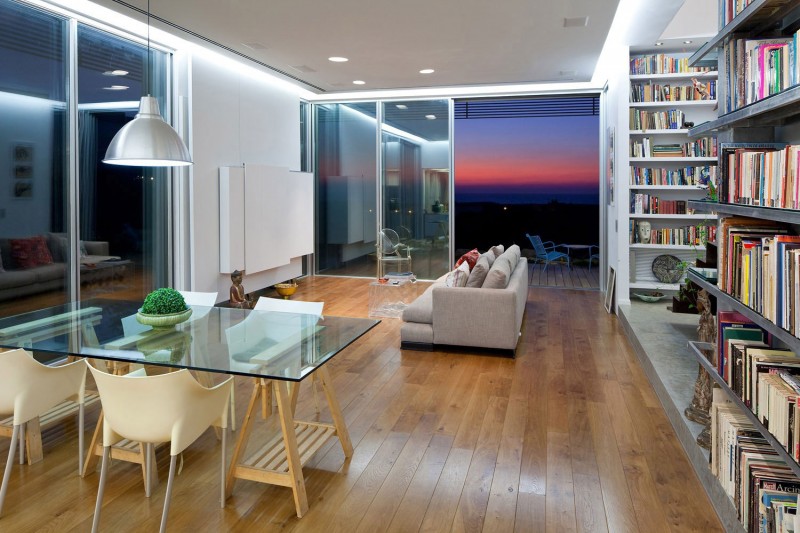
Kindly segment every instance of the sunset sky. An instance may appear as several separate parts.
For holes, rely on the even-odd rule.
[[[502,203],[543,203],[554,198],[562,202],[583,203],[598,203],[599,188],[598,116],[567,116],[539,118],[496,118],[455,120],[455,196],[457,201],[492,201]]]

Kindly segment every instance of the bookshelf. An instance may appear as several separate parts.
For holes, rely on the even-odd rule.
[[[690,128],[688,134],[691,139],[717,134],[721,155],[723,143],[770,143],[780,141],[795,144],[800,143],[800,129],[796,126],[800,115],[800,80],[791,69],[784,70],[785,78],[774,76],[782,83],[763,92],[764,84],[759,85],[758,76],[766,77],[753,64],[743,67],[743,57],[754,57],[768,49],[770,44],[763,39],[797,39],[795,33],[800,25],[800,9],[796,0],[754,0],[738,14],[720,14],[720,31],[690,58],[690,65],[700,65],[707,56],[717,55],[719,63],[719,116]],[[742,189],[720,190],[720,197],[727,201],[727,193],[740,204],[690,200],[686,206],[696,213],[716,214],[722,220],[728,217],[745,217],[759,221],[779,222],[791,234],[800,234],[800,211],[749,204],[782,205],[774,191],[778,190],[782,196],[790,189],[784,174],[774,179],[767,173],[760,175],[757,182],[741,181]],[[759,292],[755,300],[750,296],[751,303],[756,309],[745,304],[748,292],[731,284],[733,293],[743,293],[743,301],[729,294],[720,277],[720,287],[689,270],[688,278],[716,299],[718,309],[736,311],[770,334],[775,346],[785,348],[800,356],[800,338],[780,325],[788,323],[771,319],[774,300],[781,301],[779,296],[767,298]],[[800,465],[704,356],[702,352],[713,345],[690,343],[690,352],[725,393],[727,399],[739,409],[796,476],[800,477]],[[769,293],[759,278],[768,274],[759,270],[751,282],[766,294],[777,294],[778,289],[772,288]],[[791,44],[773,52],[795,65]],[[718,254],[718,271],[723,275],[733,252]],[[738,153],[731,159],[720,155],[720,174],[734,161],[743,161]],[[776,184],[770,197],[764,184],[767,179]],[[735,180],[742,180],[748,169],[740,166]],[[743,151],[758,151],[764,147],[742,147]],[[734,4],[720,2],[720,10]],[[780,60],[764,63],[774,68]],[[720,240],[720,252],[729,244]],[[756,235],[755,246],[761,246],[761,241]],[[746,279],[750,274],[739,274],[740,279]],[[778,255],[778,251],[770,250],[772,256]],[[724,224],[720,222],[719,238]],[[785,168],[782,161],[776,168]],[[765,250],[769,241],[765,240],[763,244]],[[791,298],[784,292],[784,299]]]
[[[688,54],[630,54],[628,111],[629,117],[627,165],[622,165],[629,173],[625,194],[630,205],[626,217],[628,239],[629,289],[678,291],[679,284],[659,281],[652,270],[653,261],[660,255],[672,255],[681,260],[692,261],[702,255],[704,248],[699,239],[688,236],[696,234],[697,226],[715,220],[713,215],[692,213],[687,207],[687,200],[704,198],[706,190],[700,183],[702,177],[713,173],[717,162],[715,142],[710,136],[704,140],[689,139],[687,123],[710,121],[715,117],[717,71],[688,69]],[[653,239],[647,244],[639,242],[637,228],[645,220],[653,230]],[[710,98],[704,100],[693,88],[692,77],[705,86]]]

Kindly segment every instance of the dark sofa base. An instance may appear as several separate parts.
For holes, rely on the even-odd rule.
[[[487,348],[479,347],[472,347],[452,345],[445,345],[429,343],[424,343],[401,341],[401,349],[417,351],[443,351],[465,353],[470,353],[484,355],[494,355],[515,358],[516,352],[516,348],[512,349]]]

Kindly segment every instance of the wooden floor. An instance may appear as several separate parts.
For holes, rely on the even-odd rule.
[[[556,264],[551,264],[546,267],[541,263],[529,263],[529,283],[531,286],[548,287],[555,287],[577,289],[599,289],[599,268],[595,265],[590,270],[587,264],[579,265],[573,265],[570,269],[566,265]]]
[[[183,473],[176,478],[168,529],[174,531],[412,532],[416,531],[557,532],[721,532],[721,527],[615,317],[605,314],[600,292],[531,288],[521,342],[515,359],[458,353],[400,351],[398,319],[388,319],[328,363],[356,451],[346,462],[336,439],[321,449],[304,470],[311,509],[301,520],[296,518],[290,490],[239,480],[225,509],[218,508],[219,445],[211,430],[186,451]],[[85,532],[90,530],[99,476],[76,476],[76,431],[72,423],[45,431],[44,462],[31,466],[14,465],[0,532]],[[103,532],[157,531],[165,488],[163,481],[148,500],[144,495],[140,468],[116,461],[110,473],[101,523]],[[367,279],[318,278],[302,281],[296,299],[324,300],[327,315],[367,316]],[[310,417],[315,411],[308,383],[303,385],[298,413]],[[246,380],[236,382],[240,417],[251,389]],[[159,473],[165,479],[168,460],[163,450],[159,456]],[[0,442],[0,458],[4,459],[8,441]]]

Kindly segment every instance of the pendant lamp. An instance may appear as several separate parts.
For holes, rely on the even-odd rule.
[[[188,149],[176,131],[161,117],[157,100],[149,95],[141,97],[139,111],[134,119],[119,130],[110,143],[103,162],[108,164],[151,167],[184,166],[192,165],[192,161]],[[148,0],[147,11],[147,50],[148,64],[146,75],[150,72],[150,4]],[[146,76],[145,87],[148,81]]]

